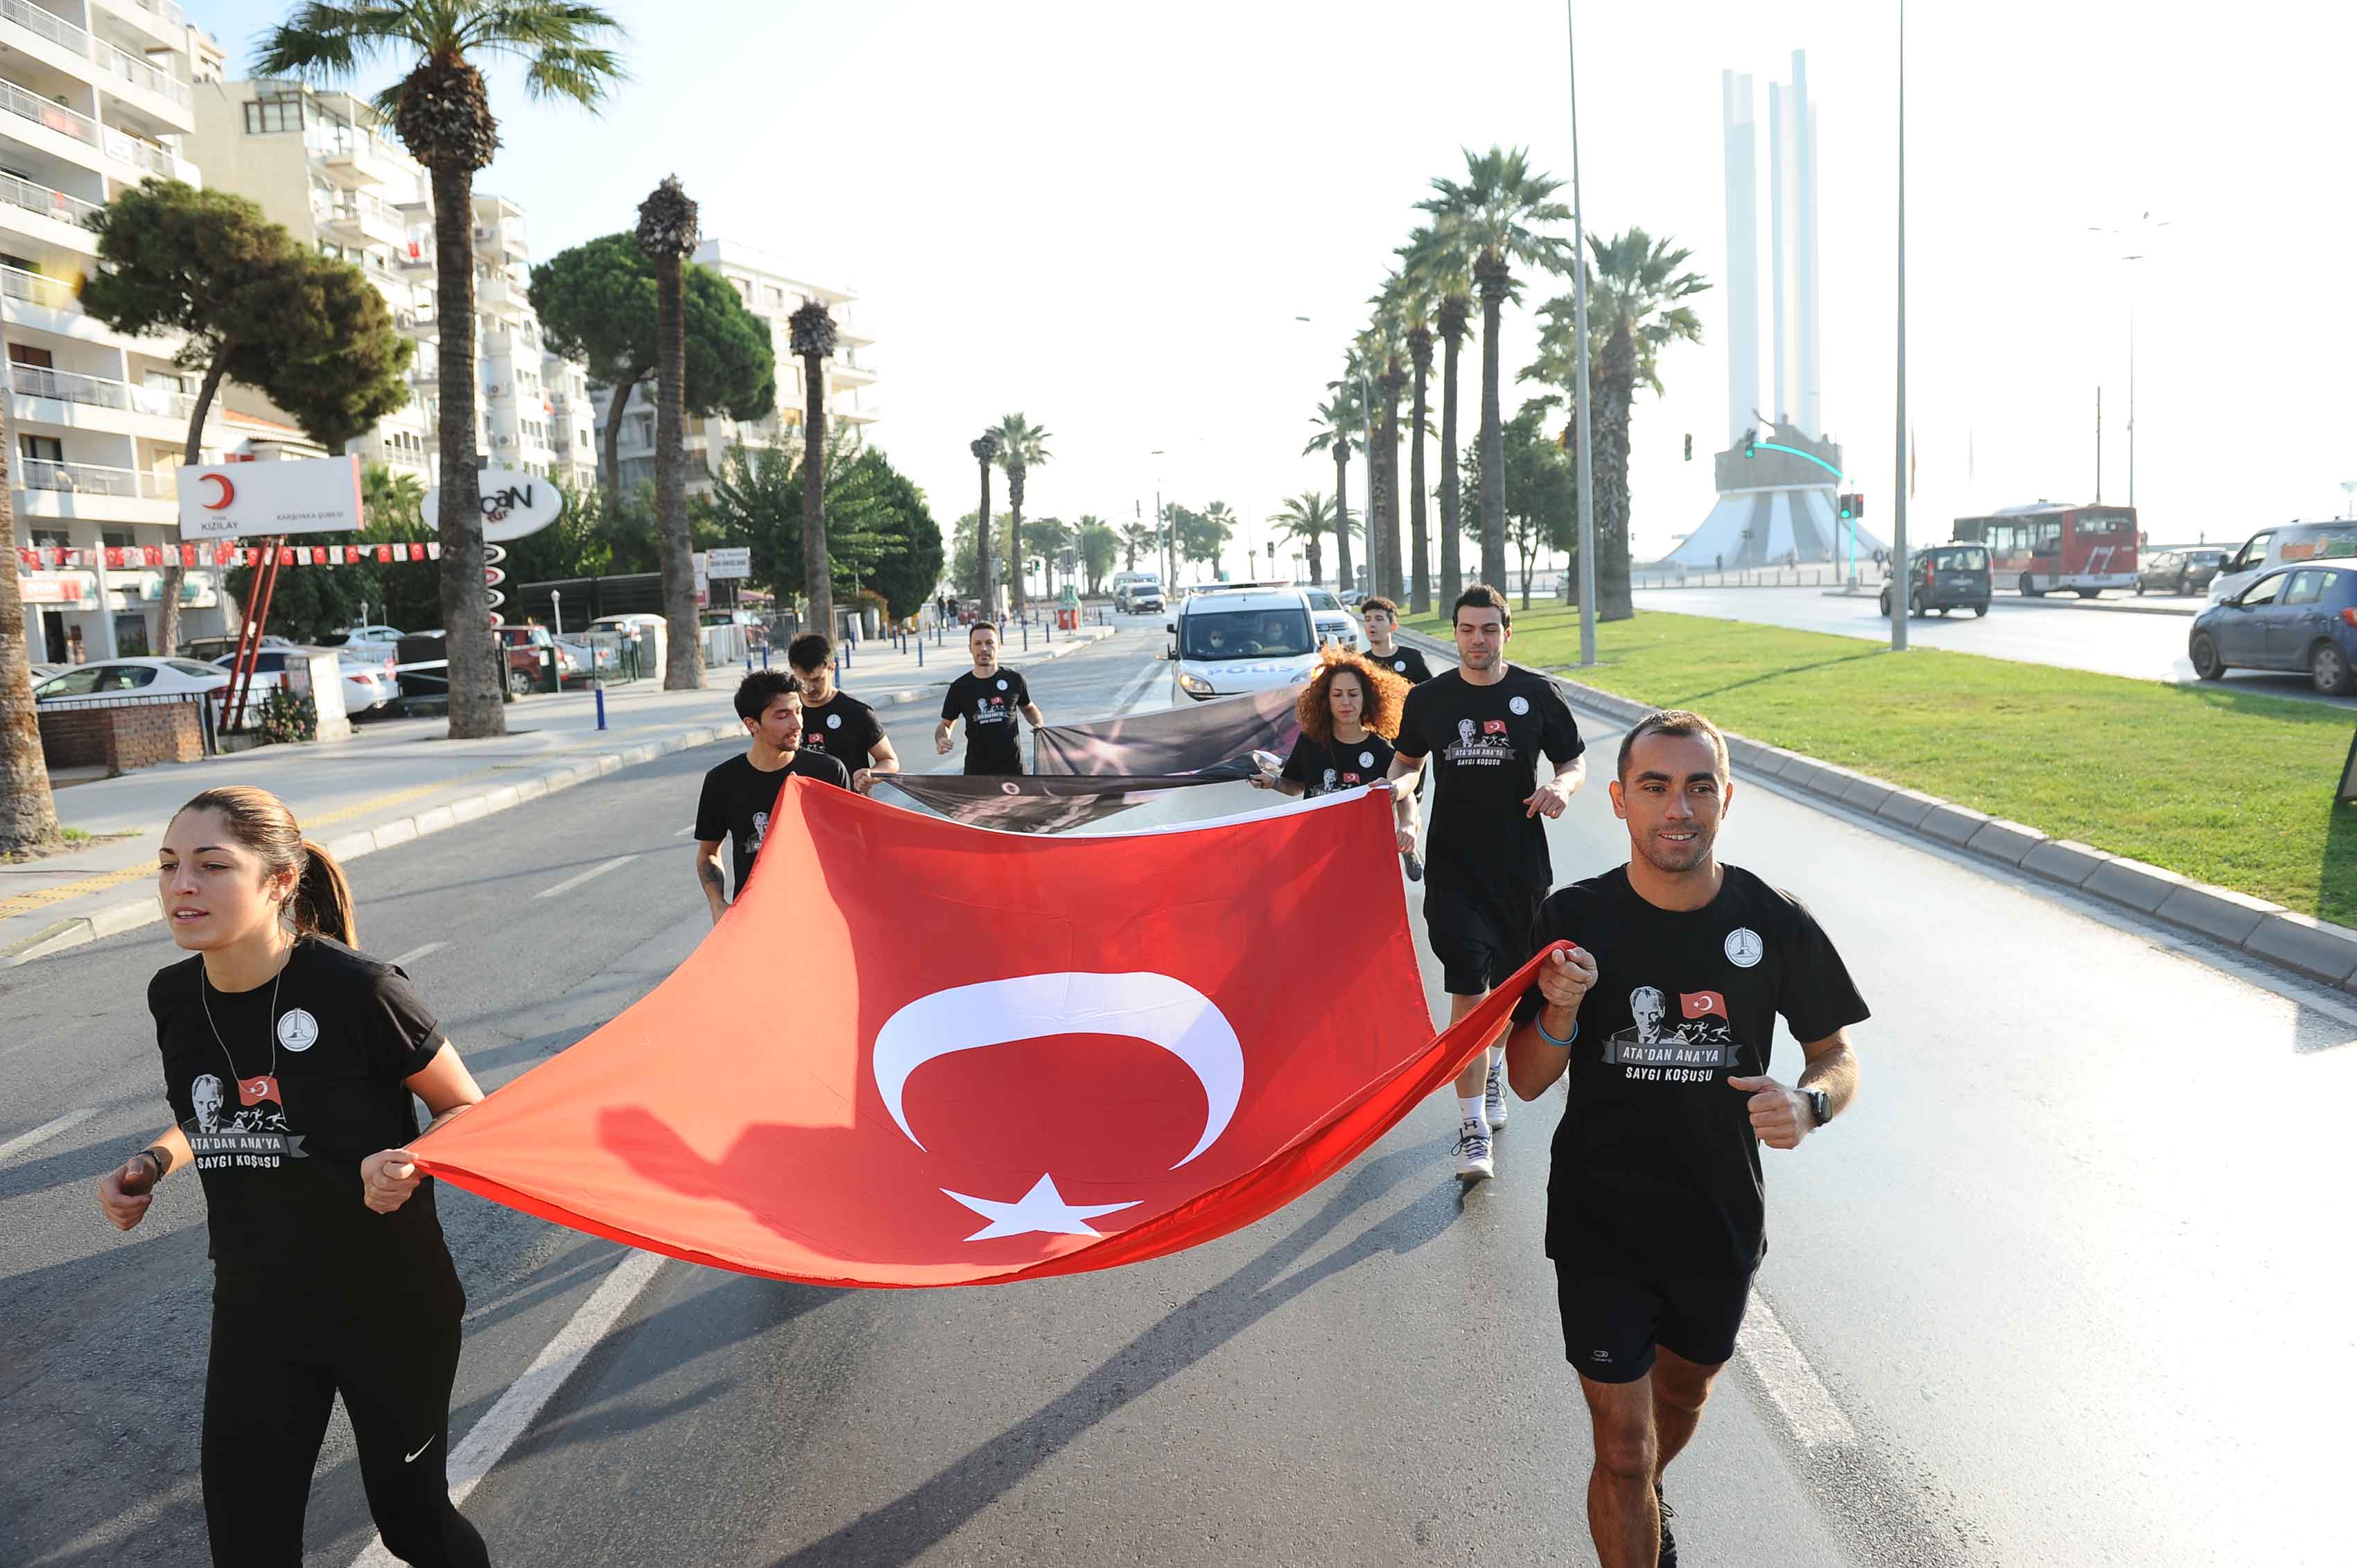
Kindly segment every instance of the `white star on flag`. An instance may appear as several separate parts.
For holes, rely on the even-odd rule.
[[[971,1197],[943,1188],[942,1192],[991,1221],[989,1225],[965,1239],[970,1241],[1034,1233],[1097,1237],[1102,1234],[1083,1221],[1137,1205],[1138,1200],[1103,1205],[1071,1205],[1063,1199],[1049,1175],[1044,1173],[1032,1188],[1018,1200],[1008,1202]]]

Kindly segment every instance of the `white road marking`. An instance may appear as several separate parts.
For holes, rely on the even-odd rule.
[[[672,836],[676,837],[688,835],[694,831],[694,824],[691,823],[675,832]]]
[[[1114,703],[1114,713],[1120,716],[1128,716],[1136,712],[1143,711],[1145,703],[1143,694],[1157,674],[1164,673],[1162,664],[1158,661],[1146,665],[1132,682],[1122,690]]]
[[[1738,1350],[1763,1386],[1796,1438],[1806,1447],[1846,1444],[1857,1441],[1857,1434],[1819,1377],[1785,1330],[1763,1296],[1753,1290],[1738,1338]]]
[[[390,961],[396,966],[404,966],[440,950],[447,945],[446,941],[433,941],[422,945],[400,955]]]
[[[617,857],[535,894],[536,898],[547,898],[561,895],[637,858],[634,854]]]
[[[50,1137],[77,1126],[98,1114],[95,1108],[85,1108],[70,1112],[28,1132],[0,1144],[0,1162],[4,1162],[20,1152],[30,1148]]]
[[[608,1333],[667,1260],[661,1254],[633,1250],[619,1263],[518,1379],[455,1447],[448,1462],[449,1496],[454,1505],[462,1505],[604,1335]],[[355,1559],[351,1568],[399,1568],[399,1564],[379,1540]]]

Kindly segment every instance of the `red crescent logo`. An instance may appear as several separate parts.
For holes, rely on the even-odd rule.
[[[231,504],[235,496],[235,490],[232,483],[226,476],[218,474],[201,475],[199,482],[215,484],[220,487],[219,499],[201,503],[205,510],[221,510]]]

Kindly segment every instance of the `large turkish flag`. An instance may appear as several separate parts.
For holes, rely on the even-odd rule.
[[[1448,1034],[1434,1037],[1408,931],[1388,800],[1379,789],[1331,796],[1235,820],[1124,835],[1044,838],[968,827],[789,779],[745,895],[676,972],[612,1022],[414,1144],[424,1169],[458,1187],[565,1225],[698,1262],[814,1283],[906,1286],[990,1283],[1109,1266],[1177,1251],[1252,1223],[1343,1166],[1454,1074],[1505,1018],[1523,976]]]

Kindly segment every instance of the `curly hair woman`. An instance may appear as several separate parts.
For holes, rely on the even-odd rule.
[[[262,789],[230,786],[199,793],[171,820],[159,852],[157,891],[175,941],[191,956],[157,972],[148,989],[175,1123],[100,1184],[101,1205],[119,1230],[141,1223],[157,1181],[192,1165],[205,1190],[214,1279],[211,1339],[200,1440],[200,1473],[214,1563],[242,1568],[300,1568],[306,1501],[333,1402],[340,1395],[353,1427],[362,1483],[385,1547],[404,1563],[438,1568],[487,1568],[486,1545],[447,1498],[448,1404],[459,1352],[464,1294],[438,1221],[433,1187],[405,1146],[419,1135],[413,1093],[439,1123],[481,1099],[479,1088],[404,972],[356,950],[350,887],[333,857],[304,836],[284,801]]]
[[[1384,780],[1394,753],[1390,738],[1396,736],[1404,700],[1410,682],[1359,656],[1329,647],[1321,656],[1320,667],[1300,694],[1296,711],[1302,735],[1278,776],[1254,778],[1254,786],[1308,798]]]

